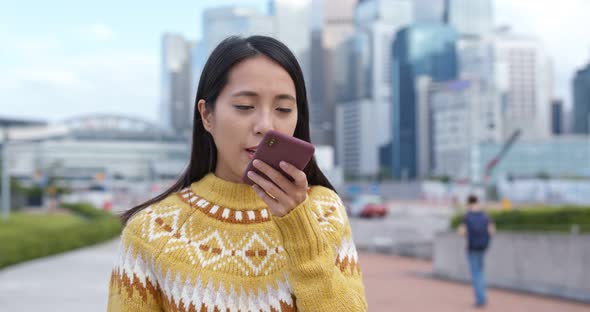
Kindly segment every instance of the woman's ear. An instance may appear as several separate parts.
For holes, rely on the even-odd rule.
[[[200,114],[203,125],[205,129],[209,132],[211,132],[212,125],[211,120],[212,116],[211,111],[207,109],[205,100],[201,99],[200,99],[197,104],[197,108]]]

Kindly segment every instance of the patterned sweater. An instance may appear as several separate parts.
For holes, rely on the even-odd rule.
[[[350,226],[342,202],[336,193],[324,187],[316,186],[310,188],[307,200],[284,217],[275,217],[249,185],[226,182],[210,173],[201,180],[134,215],[127,224],[122,234],[119,256],[111,275],[109,294],[108,311],[327,311],[331,312],[366,311],[367,308],[356,249],[352,240]]]

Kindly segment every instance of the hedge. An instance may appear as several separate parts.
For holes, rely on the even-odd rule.
[[[552,232],[570,232],[575,225],[579,232],[590,232],[590,207],[580,207],[564,206],[566,207],[523,208],[507,211],[492,211],[488,213],[494,220],[498,230],[511,231]],[[457,228],[463,218],[464,213],[454,215],[451,222],[451,228]]]
[[[65,221],[63,226],[59,226],[59,220],[56,226],[35,226],[38,221],[30,222],[28,226],[12,227],[0,232],[0,268],[21,262],[60,253],[74,249],[99,243],[114,238],[120,234],[122,227],[119,218],[107,212],[95,208],[88,204],[68,204],[62,206],[76,215],[79,222]],[[48,224],[51,219],[46,215],[29,215],[21,214],[20,219],[24,216],[37,219],[46,218]]]

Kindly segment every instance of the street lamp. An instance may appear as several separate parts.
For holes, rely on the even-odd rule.
[[[3,129],[2,155],[2,215],[2,219],[6,221],[8,220],[10,212],[10,184],[8,162],[8,144],[9,138],[8,131],[8,127],[4,126]]]

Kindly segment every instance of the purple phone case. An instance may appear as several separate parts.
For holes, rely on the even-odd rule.
[[[315,148],[312,144],[294,137],[293,137],[274,131],[267,132],[257,149],[253,158],[248,165],[243,175],[242,179],[244,183],[251,185],[255,184],[247,175],[247,171],[253,171],[265,178],[270,180],[267,176],[254,167],[252,163],[255,159],[261,160],[280,172],[290,180],[294,180],[290,176],[281,169],[279,165],[280,161],[285,161],[293,165],[302,171],[313,156]]]

